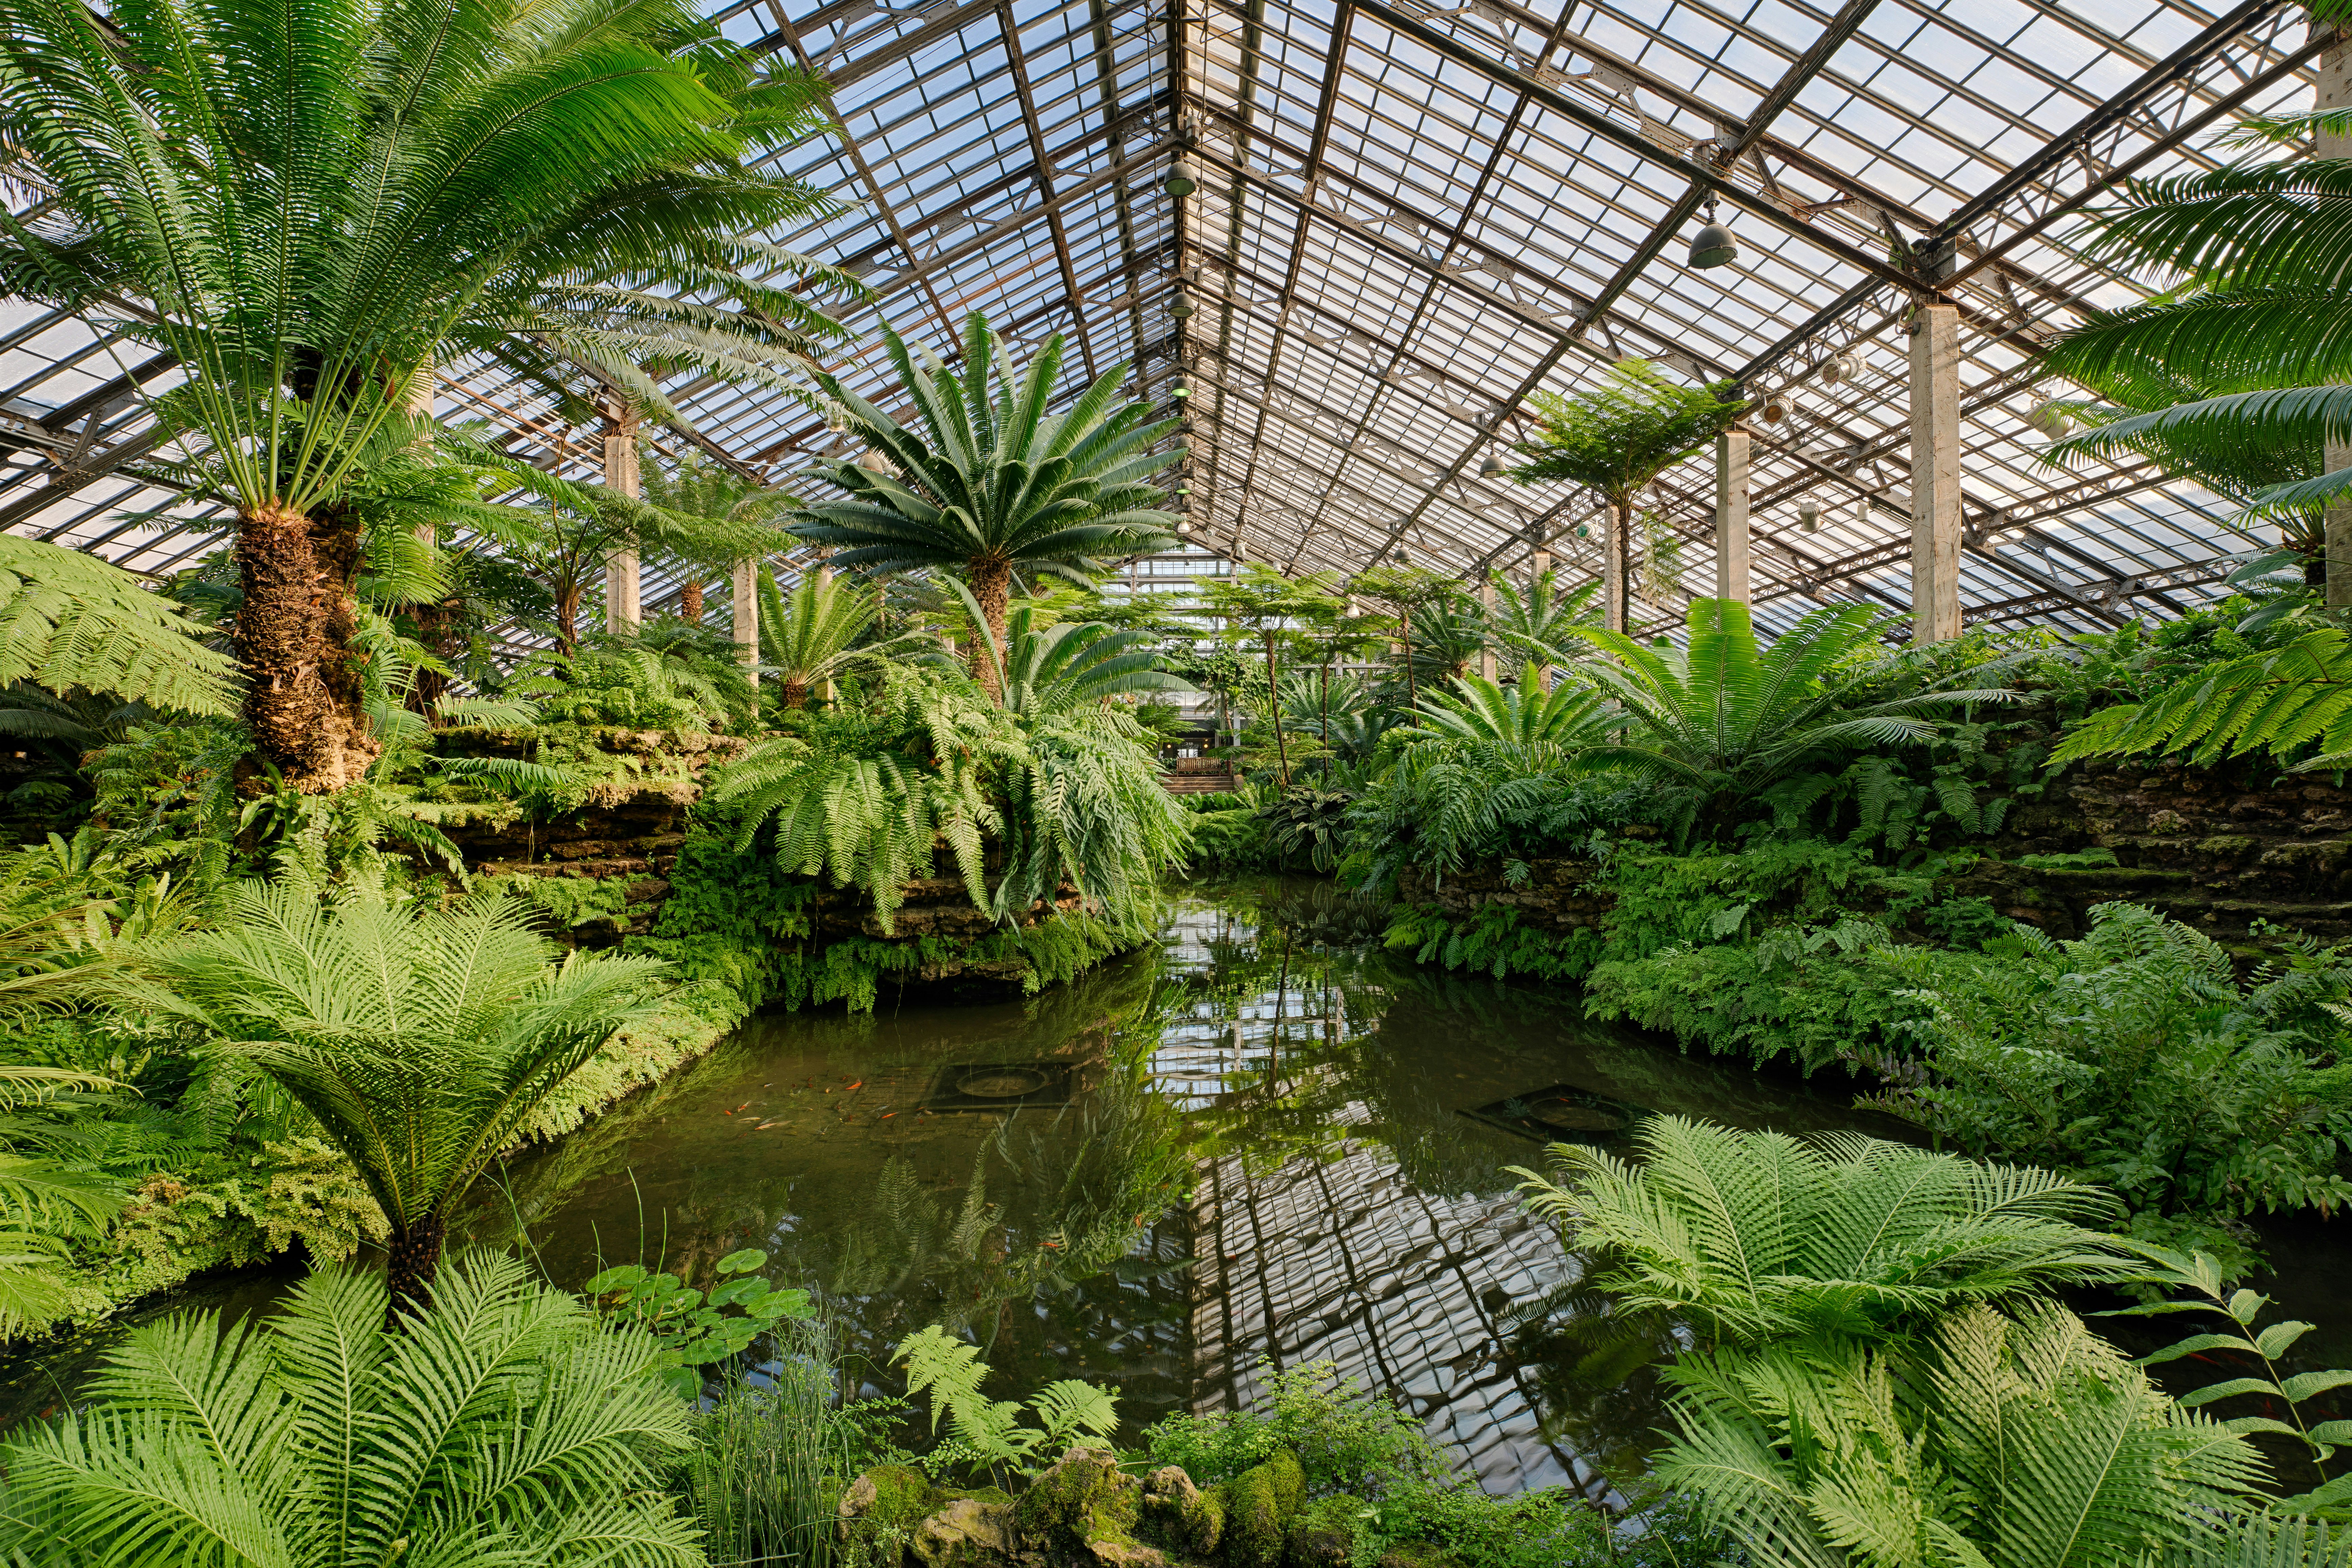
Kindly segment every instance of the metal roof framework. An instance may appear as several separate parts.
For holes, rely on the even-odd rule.
[[[883,321],[951,354],[962,313],[980,308],[1021,347],[1067,334],[1071,382],[1127,363],[1137,393],[1187,413],[1192,539],[1238,559],[1344,574],[1397,554],[1451,572],[1521,571],[1539,547],[1573,570],[1598,572],[1589,495],[1480,478],[1483,458],[1528,429],[1534,393],[1571,391],[1622,356],[1787,396],[1789,417],[1755,429],[1754,596],[1768,626],[1832,598],[1909,605],[1907,312],[1923,300],[1956,304],[1962,325],[1963,605],[1969,621],[2095,628],[2195,604],[2250,545],[2220,500],[2134,462],[2070,472],[2047,463],[2025,416],[2042,397],[2032,351],[2089,310],[2140,298],[2149,286],[2086,259],[2079,215],[2123,181],[2211,166],[2218,137],[2247,114],[2308,105],[2319,44],[2285,0],[2215,10],[2177,0],[1572,0],[1554,14],[1508,0],[729,0],[712,14],[730,37],[825,77],[832,129],[777,160],[847,203],[845,214],[774,239],[858,271],[876,296],[844,314],[853,336],[831,369],[887,408],[896,402],[876,330]],[[0,301],[0,525],[166,574],[217,545],[225,519],[173,493],[140,391],[167,387],[175,369],[74,319]],[[692,428],[664,433],[781,485],[845,448],[810,405],[776,391],[704,382],[668,388]],[[1682,593],[1711,582],[1713,473],[1701,458],[1662,479],[1643,541],[1653,624],[1679,619]],[[442,368],[439,414],[484,420],[545,466],[592,474],[596,433],[568,430],[547,397],[482,364]],[[1713,201],[1738,234],[1738,261],[1703,272],[1683,265],[1689,233]],[[1180,200],[1162,183],[1181,151],[1201,183]],[[1819,371],[1835,354],[1863,367],[1832,386]],[[1799,531],[1798,502],[1819,506],[1818,532]],[[1171,313],[1180,279],[1198,309]],[[647,581],[649,608],[678,584]]]

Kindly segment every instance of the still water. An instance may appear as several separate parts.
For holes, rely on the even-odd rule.
[[[843,1324],[853,1365],[874,1389],[891,1388],[890,1347],[921,1325],[940,1321],[980,1341],[1003,1398],[1073,1375],[1119,1387],[1125,1440],[1167,1412],[1247,1405],[1268,1369],[1319,1363],[1404,1401],[1492,1491],[1566,1483],[1597,1495],[1640,1468],[1662,1416],[1655,1366],[1675,1346],[1671,1324],[1620,1319],[1584,1284],[1581,1261],[1518,1210],[1511,1166],[1539,1164],[1543,1143],[1562,1138],[1613,1145],[1650,1110],[1800,1133],[1843,1128],[1903,1137],[1901,1127],[1852,1108],[1850,1086],[1765,1076],[1583,1017],[1576,994],[1436,973],[1381,952],[1379,911],[1320,882],[1268,880],[1180,890],[1160,943],[1034,998],[979,1003],[906,1000],[869,1016],[827,1013],[754,1018],[700,1062],[556,1143],[513,1159],[483,1192],[465,1227],[473,1240],[524,1247],[556,1283],[575,1287],[606,1263],[644,1260],[698,1280],[716,1258],[744,1246],[767,1251],[771,1279],[819,1291]],[[2280,1237],[2286,1309],[2323,1321],[2305,1347],[2314,1364],[2346,1364],[2347,1325],[2328,1321],[2346,1250],[2325,1236]],[[101,1336],[0,1361],[0,1424],[57,1403]],[[182,1294],[180,1302],[251,1310],[282,1289],[291,1268],[217,1279]]]

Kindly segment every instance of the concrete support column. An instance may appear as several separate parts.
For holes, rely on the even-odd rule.
[[[1749,480],[1751,436],[1748,430],[1739,427],[1721,434],[1717,442],[1716,598],[1748,603],[1750,598]]]
[[[1482,643],[1479,663],[1479,672],[1482,679],[1491,682],[1497,678],[1497,660],[1493,642],[1489,635]],[[1481,585],[1479,595],[1486,626],[1491,631],[1496,596],[1494,584],[1490,581]]]
[[[2332,607],[2352,605],[2352,497],[2331,504],[2324,513],[2323,531],[2326,604]],[[2352,107],[2352,34],[2337,31],[2320,57],[2315,76],[2315,107],[2322,110]],[[2352,136],[2320,134],[2315,137],[2315,157],[2325,160],[2352,160]],[[2352,444],[2326,441],[2322,450],[2326,472],[2352,467]]]
[[[757,563],[748,558],[735,563],[731,574],[733,616],[733,637],[741,661],[752,684],[756,687],[758,679],[754,668],[758,661],[758,626]]]
[[[638,554],[633,547],[612,551],[605,562],[605,602],[607,632],[618,636],[634,635],[640,623],[640,573]],[[604,481],[606,488],[634,500],[642,495],[636,437],[637,420],[632,413],[607,421],[603,453]]]
[[[1957,637],[1962,631],[1958,584],[1962,512],[1959,485],[1959,368],[1958,310],[1950,305],[1921,305],[1914,314],[1910,337],[1911,445],[1911,500],[1915,645],[1923,646]]]
[[[1629,626],[1630,508],[1612,502],[1603,509],[1603,590],[1604,625],[1610,631],[1625,632]]]
[[[1534,592],[1540,584],[1545,574],[1552,570],[1552,556],[1548,549],[1538,547],[1530,552],[1530,593]],[[1552,684],[1552,668],[1548,662],[1538,667],[1535,677],[1538,691],[1549,693]]]

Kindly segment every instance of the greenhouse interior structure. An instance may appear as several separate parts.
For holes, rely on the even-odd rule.
[[[0,0],[0,1561],[13,1568],[2352,1568],[2352,0]]]

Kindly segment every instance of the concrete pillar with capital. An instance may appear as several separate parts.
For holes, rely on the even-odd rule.
[[[1958,309],[1952,305],[1923,304],[1915,310],[1910,332],[1912,581],[1915,645],[1924,646],[1958,637],[1961,631],[1958,574],[1962,511],[1959,484],[1959,364]]]

